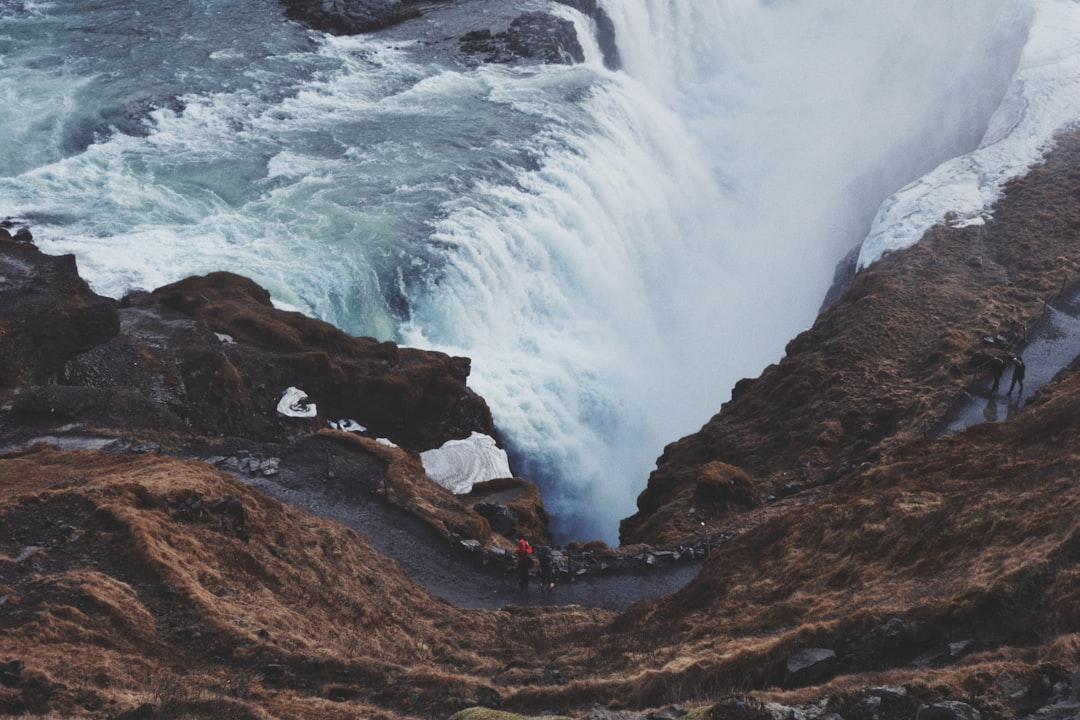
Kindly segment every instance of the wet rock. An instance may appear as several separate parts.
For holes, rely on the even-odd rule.
[[[526,63],[569,64],[584,62],[584,52],[577,37],[576,28],[571,21],[544,13],[527,12],[514,19],[506,30],[493,33],[489,28],[470,32],[460,39],[460,50],[467,55],[480,56],[487,63]]]
[[[784,686],[793,687],[815,684],[827,678],[834,672],[837,662],[836,654],[833,650],[825,648],[807,648],[794,653],[787,658],[785,665]]]
[[[884,649],[894,649],[899,647],[904,643],[906,636],[906,628],[903,620],[895,617],[870,630],[864,638],[867,643],[877,648]]]
[[[28,227],[8,218],[0,222],[0,240],[11,240],[17,242],[28,243],[33,241],[33,235]]]
[[[975,649],[977,645],[976,641],[973,639],[965,639],[958,641],[952,642],[948,644],[949,653],[952,658],[959,658],[969,653]]]
[[[466,539],[461,541],[461,545],[467,552],[474,553],[480,552],[482,549],[482,545],[479,540],[471,539]]]
[[[478,686],[475,692],[476,698],[480,705],[490,708],[498,708],[502,701],[501,695],[494,689],[488,686]]]
[[[505,505],[488,502],[480,502],[472,507],[476,512],[489,521],[492,531],[509,538],[514,535],[519,516]]]
[[[487,404],[466,386],[471,366],[469,359],[407,348],[369,338],[351,336],[324,322],[273,307],[267,291],[248,279],[225,272],[182,280],[145,296],[131,298],[131,306],[164,318],[179,308],[183,314],[206,329],[206,342],[190,348],[187,361],[178,370],[187,393],[192,419],[209,434],[230,433],[258,439],[277,440],[325,427],[324,418],[355,418],[374,437],[386,437],[400,446],[423,451],[478,432],[494,437],[496,433]],[[290,386],[300,386],[320,413],[307,427],[304,418],[277,418],[275,410],[283,391]],[[222,346],[214,333],[230,335],[235,342]]]

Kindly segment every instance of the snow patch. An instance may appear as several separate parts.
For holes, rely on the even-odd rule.
[[[302,418],[315,417],[317,414],[317,408],[315,403],[311,402],[305,392],[295,387],[290,386],[284,392],[277,406],[277,413],[282,416],[289,417]]]
[[[429,478],[456,494],[464,494],[470,492],[474,484],[495,479],[513,477],[506,452],[497,447],[494,439],[482,433],[473,432],[469,438],[462,440],[450,440],[439,448],[421,453],[421,459]]]
[[[1003,184],[1026,173],[1052,147],[1055,134],[1080,122],[1080,3],[1045,0],[1030,3],[1033,14],[1027,43],[1009,89],[995,113],[979,147],[971,153],[949,160],[918,180],[899,190],[881,205],[861,249],[857,268],[864,269],[891,251],[913,246],[931,226],[944,222],[961,227],[984,223],[990,216],[990,206],[1000,197]]]

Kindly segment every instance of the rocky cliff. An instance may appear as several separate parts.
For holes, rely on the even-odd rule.
[[[666,447],[638,502],[638,512],[620,526],[623,542],[668,542],[694,534],[701,523],[790,493],[836,482],[882,462],[891,449],[931,435],[942,425],[959,394],[981,382],[977,358],[984,353],[1011,349],[1022,353],[1026,338],[1044,315],[1048,299],[1068,296],[1080,279],[1077,235],[1080,230],[1080,141],[1069,135],[1043,165],[1008,185],[990,224],[970,227],[936,226],[915,248],[892,254],[854,277],[849,288],[804,332],[790,342],[783,360],[735,386],[730,402],[699,431]],[[722,482],[733,487],[717,493],[717,472],[736,479]]]

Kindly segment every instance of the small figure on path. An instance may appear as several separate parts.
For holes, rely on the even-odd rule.
[[[1007,395],[1011,395],[1014,387],[1019,385],[1019,391],[1018,395],[1022,395],[1023,391],[1023,383],[1026,369],[1024,361],[1018,355],[1010,354],[1009,359],[1013,364],[1013,371],[1011,383]]]
[[[553,569],[554,561],[553,551],[550,546],[544,545],[539,552],[539,567],[540,587],[541,591],[554,590],[554,585]]]
[[[987,362],[993,377],[993,384],[991,388],[991,393],[995,393],[999,389],[1000,382],[1006,366],[1006,360],[1000,356],[992,355]]]
[[[528,541],[523,538],[519,538],[515,552],[516,558],[516,563],[519,579],[519,585],[521,589],[527,589],[528,585],[529,572],[533,564],[533,550]]]

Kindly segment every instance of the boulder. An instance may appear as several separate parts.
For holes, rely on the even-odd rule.
[[[518,518],[517,514],[504,505],[490,502],[479,502],[472,508],[480,515],[489,521],[492,531],[500,534],[508,538],[514,537]]]
[[[753,481],[743,470],[719,461],[713,461],[699,467],[696,474],[694,490],[695,500],[698,505],[732,509],[738,508],[747,509],[756,507],[759,503]]]
[[[825,648],[806,648],[798,651],[789,656],[785,663],[784,686],[789,687],[796,687],[816,684],[830,677],[837,666],[837,657],[833,650]]]

